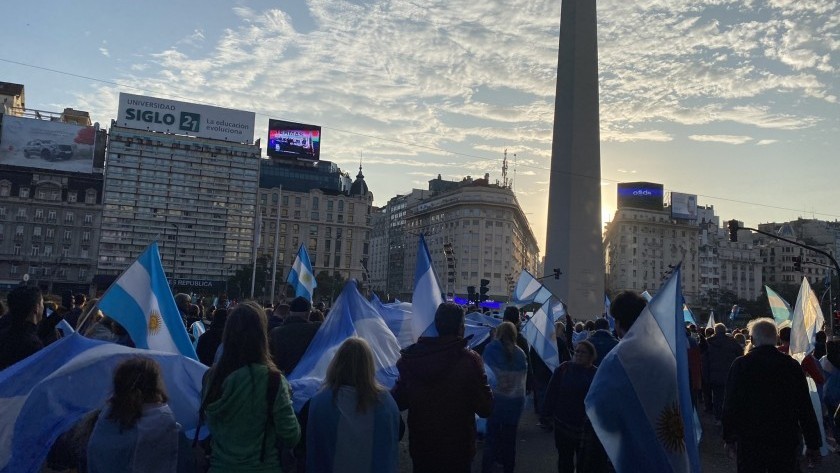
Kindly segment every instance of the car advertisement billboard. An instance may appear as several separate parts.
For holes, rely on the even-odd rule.
[[[236,110],[130,94],[120,93],[117,125],[122,127],[205,138],[242,143],[254,143],[255,113]]]
[[[93,172],[94,148],[97,130],[92,126],[83,126],[55,121],[17,117],[7,115],[3,117],[0,133],[0,164],[7,165],[39,168],[62,171],[89,173]]]
[[[671,192],[671,215],[673,219],[696,220],[697,218],[697,197],[696,195],[673,192]]]
[[[320,150],[321,127],[317,126],[270,119],[269,124],[268,145],[267,152],[270,157],[286,157],[313,160],[319,160]]]
[[[646,182],[633,182],[631,183],[618,183],[618,189],[617,208],[633,208],[663,211],[664,186],[661,184]]]

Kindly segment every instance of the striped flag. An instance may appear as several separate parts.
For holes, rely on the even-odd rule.
[[[439,305],[444,302],[436,274],[433,267],[430,254],[422,233],[419,238],[414,283],[414,290],[412,298],[412,319],[413,337],[415,341],[421,336],[437,336],[437,331],[434,325],[434,319],[436,311]]]
[[[516,284],[513,295],[513,305],[522,306],[532,303],[542,304],[549,300],[552,294],[541,282],[528,271],[523,269]]]
[[[296,297],[303,297],[311,301],[313,296],[314,290],[317,286],[316,280],[313,271],[309,256],[304,244],[300,244],[298,253],[286,280],[295,290]]]
[[[790,305],[777,293],[768,286],[765,285],[765,288],[770,308],[776,325],[779,326],[786,321],[790,320],[792,312]]]

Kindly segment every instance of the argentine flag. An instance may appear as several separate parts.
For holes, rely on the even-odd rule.
[[[98,308],[106,315],[124,327],[137,348],[142,348],[180,354],[198,360],[177,307],[167,281],[161,262],[157,242],[153,242],[138,258],[110,287],[98,303]]]
[[[296,297],[303,297],[311,301],[317,284],[315,278],[309,256],[304,244],[301,244],[295,260],[287,278],[287,282],[294,288]]]
[[[552,300],[546,301],[528,321],[523,325],[521,332],[523,336],[552,372],[559,366],[559,354],[557,348],[556,336],[552,314],[552,305],[557,305],[564,306],[560,302],[552,303],[553,297]]]
[[[414,291],[412,297],[412,316],[413,340],[415,341],[421,336],[438,336],[437,331],[434,325],[434,319],[436,311],[439,305],[444,302],[436,274],[432,265],[430,253],[422,233],[419,238],[414,281]]]
[[[716,324],[713,311],[711,311],[707,323],[706,328],[714,328],[715,322]]]
[[[680,289],[681,271],[679,265],[663,287],[649,303],[621,341],[604,359],[598,369],[585,401],[586,412],[617,473],[644,471],[657,472],[700,472],[698,433],[689,390],[687,347],[684,325],[683,300]]]
[[[300,410],[305,402],[313,396],[322,386],[328,367],[340,345],[347,339],[354,336],[365,339],[372,348],[377,381],[389,389],[393,386],[398,376],[396,363],[400,356],[400,347],[395,336],[372,304],[359,293],[356,282],[352,280],[346,283],[342,292],[333,305],[326,320],[321,326],[295,369],[287,376],[293,391],[293,402],[296,410]]]
[[[773,314],[774,321],[778,327],[785,322],[790,320],[792,312],[790,305],[774,291],[768,286],[765,285],[765,288],[770,308]]]
[[[552,294],[542,283],[529,272],[523,269],[517,281],[513,295],[513,305],[522,306],[532,303],[542,304],[549,300]]]
[[[113,371],[120,362],[133,357],[144,356],[154,359],[160,366],[169,398],[168,403],[177,421],[185,431],[196,427],[202,380],[207,368],[198,362],[176,354],[124,347],[113,343],[89,339],[77,334],[70,334],[14,365],[0,372],[0,473],[35,473],[40,471],[50,449],[57,438],[75,424],[89,411],[103,407],[113,388]]]

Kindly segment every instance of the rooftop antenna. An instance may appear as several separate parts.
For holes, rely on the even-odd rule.
[[[513,155],[514,168],[513,171],[513,178],[511,182],[511,188],[513,189],[515,186],[516,171],[517,159],[517,155],[515,152]]]
[[[507,149],[505,149],[504,152],[504,156],[503,160],[502,171],[503,187],[507,188],[508,186],[507,169],[508,171],[507,158]]]

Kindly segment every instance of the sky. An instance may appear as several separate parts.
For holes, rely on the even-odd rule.
[[[27,108],[59,112],[67,107],[90,111],[92,118],[107,127],[116,116],[119,91],[256,112],[257,136],[266,142],[268,118],[322,125],[321,159],[333,161],[355,177],[360,159],[376,206],[413,188],[423,189],[438,175],[453,180],[490,173],[491,181],[500,180],[505,149],[509,160],[508,176],[544,254],[561,2],[554,0],[388,0],[168,1],[120,2],[43,0],[36,2],[12,2],[4,6],[4,28],[0,29],[0,81],[25,84]],[[713,205],[721,220],[738,219],[748,225],[799,218],[840,219],[840,201],[835,185],[840,166],[840,1],[826,0],[600,0],[598,6],[602,209],[605,222],[615,213],[617,182],[648,181],[664,184],[666,190],[698,195],[698,205]]]

